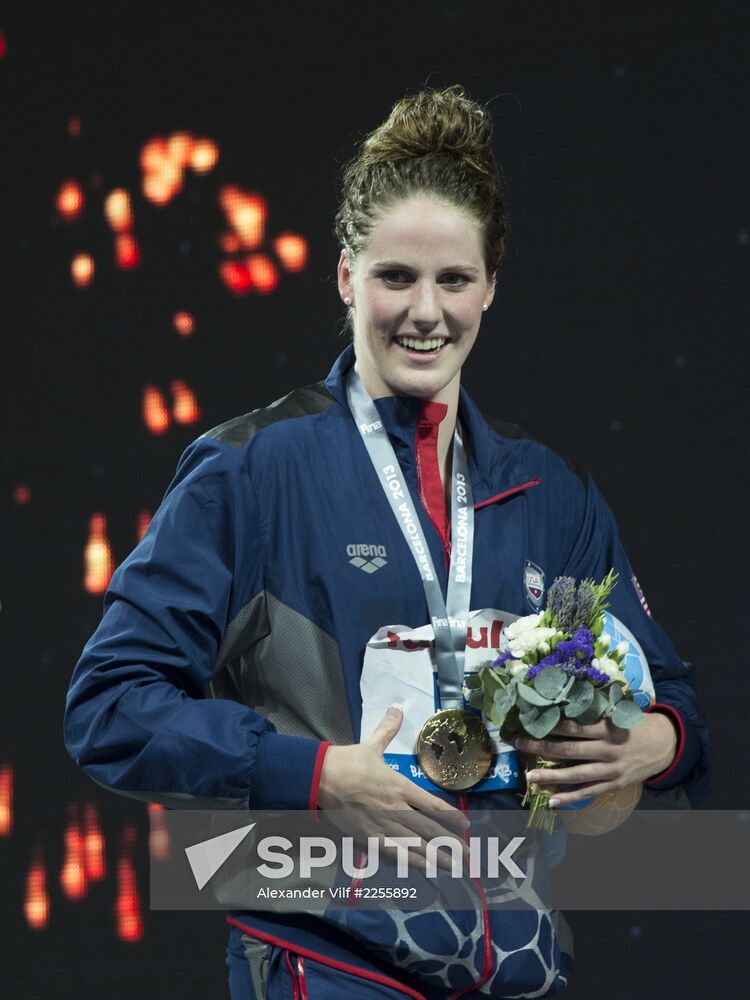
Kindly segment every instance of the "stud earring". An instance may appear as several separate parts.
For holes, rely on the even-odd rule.
[[[345,305],[350,306],[351,304],[351,298],[347,297],[344,297],[343,301]]]
[[[489,304],[485,303],[482,308],[483,312],[485,312],[488,310],[489,306]]]

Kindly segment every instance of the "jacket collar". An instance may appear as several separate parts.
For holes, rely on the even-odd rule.
[[[459,416],[464,432],[475,506],[485,504],[493,498],[529,485],[537,478],[534,470],[527,467],[523,454],[526,450],[522,441],[515,441],[502,437],[489,426],[462,386],[459,401]],[[417,422],[423,409],[423,401],[413,397],[384,397],[374,401],[388,434],[397,441],[403,442],[413,454]],[[326,388],[346,411],[350,413],[346,395],[345,380],[355,361],[353,345],[349,344],[337,359],[325,381]]]

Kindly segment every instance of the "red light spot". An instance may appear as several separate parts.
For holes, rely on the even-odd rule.
[[[91,516],[89,524],[89,537],[84,552],[84,564],[85,568],[84,583],[84,588],[88,593],[95,594],[104,593],[114,571],[114,562],[111,548],[107,535],[106,517],[100,513],[96,513]]]
[[[0,836],[10,836],[13,826],[13,768],[8,764],[3,764],[0,768]]]
[[[142,415],[146,426],[149,432],[154,435],[161,435],[167,431],[171,421],[165,398],[159,389],[152,385],[148,385],[143,389],[142,408]]]
[[[194,318],[191,313],[184,311],[174,313],[173,320],[173,325],[175,330],[183,337],[191,337],[195,330],[195,323]]]
[[[49,918],[49,895],[47,889],[47,876],[41,850],[37,850],[27,873],[25,898],[24,903],[24,915],[29,926],[33,929],[42,929],[47,926]]]
[[[8,48],[7,42],[7,38],[4,32],[0,30],[0,60],[7,54]]]
[[[248,291],[252,285],[252,279],[246,266],[237,261],[224,261],[219,266],[219,272],[222,279],[228,288],[236,294],[242,294]]]
[[[152,859],[162,861],[168,859],[170,852],[170,840],[164,817],[164,807],[155,803],[148,803],[148,810],[150,823],[149,844],[149,849]]]
[[[69,805],[69,820],[65,834],[65,858],[60,875],[60,885],[65,895],[72,900],[80,900],[87,892],[87,882],[85,864],[85,851],[84,840],[77,814],[77,810],[74,804]]]
[[[82,124],[80,118],[74,117],[67,122],[67,130],[70,137],[75,138],[80,137],[82,130]]]
[[[152,515],[150,511],[146,509],[142,509],[138,514],[137,527],[137,540],[140,541],[147,531],[152,519]]]
[[[20,506],[28,505],[31,500],[31,490],[29,486],[25,484],[18,484],[13,491],[13,499],[14,503]]]
[[[129,233],[119,233],[115,239],[115,252],[116,262],[119,267],[123,269],[132,269],[138,266],[140,262],[140,251],[138,241]]]
[[[268,256],[261,254],[256,254],[247,258],[246,263],[251,279],[253,287],[262,293],[270,293],[278,286],[279,280],[278,270],[275,264]]]
[[[71,263],[71,274],[74,284],[79,287],[86,287],[90,285],[93,280],[95,269],[94,259],[89,254],[78,254],[73,259]]]
[[[233,253],[239,251],[241,248],[240,238],[234,233],[222,233],[219,238],[219,243],[222,249],[227,253]]]
[[[74,180],[65,180],[59,188],[55,201],[55,206],[61,218],[66,221],[74,221],[80,214],[84,205],[84,194],[80,184]]]
[[[177,380],[172,382],[171,387],[173,398],[173,414],[175,422],[181,424],[191,424],[197,422],[201,416],[201,412],[193,391],[184,381]]]
[[[101,880],[106,873],[106,869],[104,853],[105,844],[95,804],[87,803],[85,807],[84,818],[84,856],[85,874],[87,881]]]
[[[140,899],[137,887],[134,868],[131,855],[135,840],[135,831],[131,828],[127,828],[123,833],[123,848],[118,864],[118,887],[115,907],[116,927],[117,936],[124,941],[139,941],[143,935],[143,928]]]

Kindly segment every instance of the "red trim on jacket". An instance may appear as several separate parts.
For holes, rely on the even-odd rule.
[[[506,498],[510,496],[540,484],[541,480],[539,476],[534,478],[523,484],[508,489],[474,505],[474,509],[477,510]]]
[[[309,997],[307,989],[304,968],[304,960],[302,956],[298,954],[297,959],[297,967],[300,990],[300,1000],[309,1000]]]
[[[332,744],[330,741],[322,741],[319,747],[316,757],[313,771],[308,808],[312,811],[316,811],[318,807],[319,788],[325,755],[327,751]]]
[[[445,552],[450,554],[450,521],[446,505],[445,494],[438,457],[438,442],[439,426],[447,411],[447,405],[430,401],[422,403],[416,431],[415,442],[415,454],[419,492],[423,506],[439,535]]]
[[[480,877],[473,880],[481,898],[483,927],[483,969],[479,980],[462,988],[451,994],[448,1000],[455,1000],[472,992],[485,984],[492,974],[494,964],[492,952],[492,932],[488,908]],[[462,812],[466,813],[469,809],[469,798],[467,793],[463,792],[458,795],[458,805]],[[467,828],[464,837],[468,843],[470,832]]]
[[[289,951],[285,951],[284,954],[285,960],[291,979],[293,990],[293,1000],[300,1000],[300,993],[297,979],[291,960]]]
[[[672,762],[667,769],[656,775],[646,780],[645,784],[652,785],[668,778],[679,762],[685,748],[686,738],[684,723],[678,711],[670,705],[657,703],[647,708],[647,713],[654,712],[659,712],[667,715],[675,726],[678,736],[677,746],[674,758]]]
[[[260,930],[252,928],[230,916],[226,916],[227,922],[246,933],[251,937],[274,945],[299,956],[303,956],[348,974],[377,983],[395,990],[416,1000],[426,1000],[425,996],[412,988],[385,975],[356,967],[276,937]]]

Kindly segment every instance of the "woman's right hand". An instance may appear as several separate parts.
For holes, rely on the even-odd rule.
[[[383,759],[383,754],[401,726],[404,717],[399,705],[392,705],[368,740],[356,745],[329,747],[325,756],[319,787],[318,804],[321,809],[347,811],[347,828],[354,824],[357,839],[366,844],[366,836],[391,837],[417,836],[425,840],[445,835],[461,836],[468,827],[468,821],[460,810],[420,787],[388,766]],[[424,845],[409,854],[418,867],[423,867]]]

